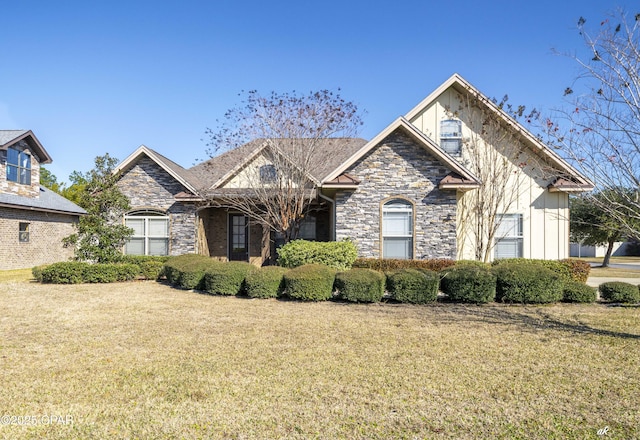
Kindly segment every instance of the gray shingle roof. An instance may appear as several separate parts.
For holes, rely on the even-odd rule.
[[[321,182],[342,163],[368,142],[360,138],[327,138],[319,140],[318,150],[320,153],[313,158],[309,171],[314,178]],[[190,171],[197,175],[201,183],[206,183],[210,186],[217,182],[229,172],[243,162],[253,153],[264,145],[265,139],[257,139],[213,158],[190,169]],[[287,145],[286,140],[281,140],[280,145],[286,153]],[[198,188],[207,189],[202,186]]]
[[[86,214],[86,211],[72,202],[47,188],[41,186],[39,197],[35,198],[26,197],[13,194],[0,193],[0,205],[8,206],[20,209],[57,212],[67,214],[77,215]]]
[[[19,137],[26,133],[27,133],[28,130],[0,130],[0,146],[4,146],[5,144],[9,143]]]

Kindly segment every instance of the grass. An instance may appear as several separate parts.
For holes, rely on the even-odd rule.
[[[615,268],[592,267],[589,276],[592,277],[597,277],[620,278],[640,278],[640,271],[631,269]]]
[[[19,269],[15,270],[0,270],[0,283],[14,282],[25,281],[33,279],[32,273],[31,269]]]
[[[309,303],[201,295],[150,282],[97,285],[56,286],[6,280],[0,286],[0,380],[0,406],[3,415],[39,416],[36,426],[0,426],[0,438],[66,439],[71,438],[233,438],[360,438],[375,439],[398,438],[556,438],[597,439],[597,430],[609,427],[606,438],[640,438],[640,414],[637,410],[640,397],[640,308],[565,304],[541,307],[440,305],[422,306],[383,304]],[[71,425],[41,423],[46,415],[74,418]]]

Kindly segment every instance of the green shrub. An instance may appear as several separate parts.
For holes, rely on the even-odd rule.
[[[457,262],[450,259],[426,259],[422,260],[400,259],[359,258],[353,262],[353,268],[366,268],[384,272],[389,272],[404,269],[414,269],[429,270],[438,272],[444,268],[453,266]]]
[[[549,269],[561,276],[563,280],[571,281],[570,280],[586,283],[590,272],[590,264],[584,261],[575,259],[551,260],[516,258],[504,259],[496,260],[491,264],[494,266],[498,266],[502,264],[532,264]]]
[[[42,269],[41,273],[42,283],[61,284],[78,284],[83,282],[83,274],[86,267],[89,266],[89,263],[72,261],[70,262],[61,262],[52,264]]]
[[[439,284],[439,275],[435,272],[427,270],[406,269],[403,269],[390,273],[387,284],[392,298],[398,301],[402,302],[418,304],[423,304],[436,301]]]
[[[601,299],[611,302],[628,303],[636,303],[640,302],[640,291],[638,287],[630,283],[615,281],[600,284],[599,288]]]
[[[341,298],[354,302],[379,302],[382,298],[384,294],[385,284],[385,276],[380,272],[370,269],[361,269],[358,268],[336,274],[335,282],[334,286],[338,291]]]
[[[204,276],[204,289],[207,293],[223,295],[238,295],[242,293],[245,279],[248,273],[258,268],[246,262],[232,261],[230,262],[220,263],[213,265],[206,270]]]
[[[308,301],[318,301],[327,300],[332,297],[335,275],[336,271],[332,268],[323,265],[315,264],[310,264],[297,267],[284,274],[285,294],[290,298]]]
[[[597,297],[596,293],[596,289],[586,285],[581,282],[575,281],[564,282],[563,293],[563,302],[588,303],[592,303],[596,301]]]
[[[535,263],[528,264],[523,262],[503,262],[492,269],[497,277],[496,300],[511,303],[549,303],[556,302],[562,299],[562,290],[564,281],[562,277],[553,271]]]
[[[442,277],[440,283],[440,288],[447,296],[449,300],[459,302],[474,303],[478,304],[491,302],[495,300],[496,292],[496,276],[488,267],[484,267],[474,264],[462,264],[446,269],[441,272]]]
[[[582,283],[586,283],[590,274],[591,266],[588,262],[582,260],[574,259],[565,259],[559,261],[569,269],[571,278],[574,281]]]
[[[194,254],[186,254],[180,256],[172,257],[165,262],[163,270],[168,282],[177,287],[190,290],[193,289],[201,289],[203,286],[204,274],[207,269],[216,264],[223,264],[207,256]]]
[[[91,283],[108,283],[122,281],[128,281],[134,279],[138,273],[138,266],[131,264],[107,263],[102,263],[92,264],[84,262],[62,262],[52,264],[42,269],[40,273],[40,277],[43,283],[64,284]]]
[[[42,277],[42,271],[49,265],[40,265],[32,268],[32,274],[34,278],[37,282],[43,282]]]
[[[138,269],[138,275],[145,279],[150,280],[157,280],[162,276],[163,272],[164,263],[161,261],[144,261],[137,264]]]
[[[548,269],[560,276],[563,281],[568,281],[572,279],[570,268],[566,265],[557,260],[528,259],[526,258],[512,258],[508,259],[503,259],[495,260],[491,265],[495,267],[499,267],[502,265],[523,265]]]
[[[357,257],[357,250],[355,244],[349,240],[345,240],[337,242],[315,242],[303,240],[294,240],[284,245],[277,250],[278,256],[278,264],[283,267],[289,268],[293,268],[308,264],[320,264],[340,270],[349,270]]]
[[[88,283],[109,283],[133,280],[138,274],[139,270],[138,266],[134,264],[118,263],[98,263],[96,264],[89,264],[84,267],[82,275],[83,282]]]
[[[274,298],[280,296],[284,289],[284,274],[289,270],[279,266],[265,266],[248,273],[245,279],[245,287],[247,295],[252,298]]]

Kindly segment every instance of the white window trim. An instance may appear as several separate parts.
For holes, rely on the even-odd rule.
[[[395,198],[384,201],[382,205],[381,210],[381,228],[382,256],[385,257],[385,245],[386,239],[402,239],[409,240],[409,254],[406,259],[410,259],[414,258],[415,249],[414,248],[415,245],[414,204],[407,200],[402,198]],[[390,234],[385,232],[385,216],[390,213],[405,213],[409,215],[410,222],[409,234]],[[389,206],[395,204],[397,206]]]
[[[462,147],[462,122],[457,119],[447,119],[440,121],[440,145],[442,149],[446,152],[450,154],[460,154]],[[443,140],[456,140],[458,145],[458,146],[456,151],[450,151],[446,150],[443,144]],[[445,133],[443,130],[443,126],[447,123],[452,123],[454,121],[458,128],[458,132],[449,132]]]
[[[153,211],[138,211],[124,215],[124,224],[126,225],[127,219],[144,220],[144,235],[132,235],[131,238],[144,239],[144,253],[141,255],[150,255],[149,250],[150,250],[149,241],[151,239],[166,239],[166,255],[170,255],[169,243],[170,245],[170,217],[164,213]],[[164,219],[167,223],[167,234],[162,236],[158,235],[150,235],[149,221],[152,220]],[[126,253],[126,243],[123,251]]]
[[[515,242],[519,244],[518,250],[520,254],[515,257],[521,259],[524,255],[524,229],[523,214],[519,213],[499,214],[499,223],[501,226],[506,218],[516,218],[516,228],[512,228],[504,233],[504,235],[496,235],[494,241],[494,258],[499,260],[498,251],[498,246],[501,241],[508,242]],[[497,229],[496,234],[499,232]]]

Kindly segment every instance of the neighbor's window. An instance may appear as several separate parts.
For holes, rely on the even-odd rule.
[[[440,132],[440,147],[446,152],[450,154],[460,154],[462,143],[462,125],[460,120],[455,120],[451,119],[441,121]]]
[[[519,258],[523,257],[523,219],[522,214],[504,214],[499,216],[497,220],[499,223],[495,236],[495,259],[512,258]]]
[[[388,202],[383,205],[382,214],[383,258],[390,258],[409,259],[413,258],[413,205],[407,201],[400,199],[396,199]]]
[[[134,230],[134,235],[125,243],[125,254],[130,255],[168,255],[169,229],[169,217],[162,213],[151,211],[140,211],[125,215],[124,220],[126,226]]]
[[[24,243],[28,243],[30,240],[30,233],[29,231],[30,223],[19,222],[19,242]]]
[[[8,181],[11,181],[27,185],[31,185],[31,157],[28,153],[12,148],[8,148],[7,153],[6,176]]]
[[[276,167],[272,164],[266,164],[268,165],[263,165],[259,167],[260,179],[260,183],[272,183],[276,181]]]

